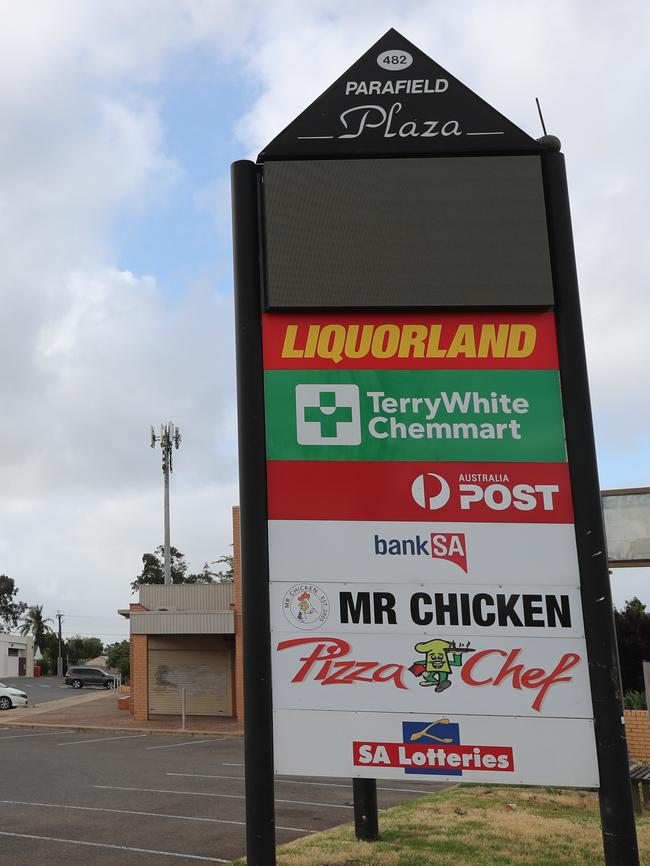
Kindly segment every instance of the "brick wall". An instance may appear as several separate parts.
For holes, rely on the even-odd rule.
[[[235,628],[235,675],[233,693],[233,712],[239,722],[243,724],[244,716],[244,707],[243,703],[244,687],[243,640],[242,597],[241,566],[240,521],[240,510],[238,506],[232,508],[233,536],[234,604],[233,604]]]
[[[629,710],[625,709],[625,723],[629,756],[639,759],[650,760],[650,722],[647,710]]]
[[[148,719],[148,698],[147,675],[148,661],[147,656],[148,648],[147,643],[148,639],[147,635],[137,634],[131,634],[130,641],[131,685],[131,711],[135,720],[143,721]]]

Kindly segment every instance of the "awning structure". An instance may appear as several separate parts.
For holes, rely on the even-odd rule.
[[[132,634],[146,634],[150,635],[163,634],[175,635],[188,634],[235,634],[234,615],[232,611],[210,612],[176,611],[132,611],[130,615]]]

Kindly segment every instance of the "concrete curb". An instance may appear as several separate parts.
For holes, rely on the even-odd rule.
[[[71,724],[37,723],[31,723],[16,721],[12,723],[1,721],[0,730],[4,728],[22,728],[36,730],[42,730],[109,733],[117,734],[124,733],[135,733],[152,735],[197,737],[214,736],[237,739],[243,737],[243,731],[218,731],[170,729],[162,729],[113,727]]]

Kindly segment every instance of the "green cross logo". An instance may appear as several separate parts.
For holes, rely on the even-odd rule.
[[[319,393],[319,405],[316,407],[312,406],[304,408],[304,420],[310,422],[316,422],[320,423],[320,435],[324,438],[335,438],[337,435],[338,424],[342,422],[348,422],[352,421],[352,408],[348,406],[336,406],[336,394],[331,391],[325,391]]]
[[[319,384],[304,384],[296,386],[296,432],[298,445],[359,445],[361,441],[359,391],[358,385],[348,384],[327,385]]]

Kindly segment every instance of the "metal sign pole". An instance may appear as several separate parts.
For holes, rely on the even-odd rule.
[[[268,548],[265,432],[262,351],[260,323],[261,288],[260,282],[258,196],[256,167],[252,162],[241,160],[232,164],[234,273],[238,379],[237,384],[242,568],[244,679],[247,866],[275,866],[274,770],[273,755]]]
[[[375,841],[379,839],[379,835],[376,780],[356,778],[353,781],[354,817],[356,838],[365,841]]]
[[[542,155],[542,167],[546,199],[550,249],[556,297],[556,316],[564,415],[574,509],[576,538],[594,715],[594,720],[600,779],[600,807],[606,866],[637,866],[639,859],[633,810],[624,722],[622,695],[597,468],[572,231],[564,158],[558,151]]]

